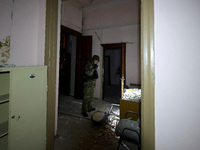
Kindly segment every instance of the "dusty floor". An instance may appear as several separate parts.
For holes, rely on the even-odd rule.
[[[118,137],[115,136],[114,129],[118,119],[114,119],[113,123],[100,125],[94,124],[94,123],[91,119],[91,114],[92,116],[93,112],[88,113],[90,117],[84,117],[80,114],[81,110],[81,108],[82,100],[75,99],[71,97],[65,96],[61,96],[59,102],[58,126],[57,137],[56,135],[55,144],[55,150],[116,150],[118,145]],[[93,105],[97,110],[98,111],[108,112],[110,107],[111,103],[96,99],[94,99],[93,104]],[[130,146],[132,150],[136,150],[138,148],[134,145],[130,145]],[[119,113],[119,110],[116,106],[113,110],[115,113]],[[122,146],[119,150],[123,150]]]

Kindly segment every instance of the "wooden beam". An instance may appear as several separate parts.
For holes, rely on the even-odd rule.
[[[154,0],[141,0],[141,62],[141,80],[142,86],[141,115],[141,134],[142,150],[154,150],[155,148],[155,112],[154,108],[155,102],[154,92],[155,78],[155,68],[154,47]]]
[[[49,66],[48,67],[47,78],[48,86],[47,105],[47,141],[46,150],[52,150],[54,149],[54,145],[55,125],[55,113],[56,87],[56,72],[57,52],[57,30],[58,10],[58,0],[46,0],[46,22],[45,41],[45,65]]]

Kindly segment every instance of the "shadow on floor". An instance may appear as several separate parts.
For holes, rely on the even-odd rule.
[[[84,117],[80,114],[81,110],[81,108],[82,100],[75,99],[72,97],[65,96],[61,96],[59,100],[58,126],[57,135],[55,139],[55,150],[117,150],[118,142],[118,137],[116,137],[114,131],[114,127],[109,125],[109,124],[98,125],[94,124],[92,120],[91,121],[91,116],[93,112],[88,113],[90,117]],[[108,112],[110,107],[111,103],[96,99],[94,99],[93,104],[94,107],[99,111]],[[136,147],[132,146],[131,150],[133,150],[137,149]],[[118,110],[114,110],[118,113],[119,113],[119,108]],[[123,148],[120,148],[120,150],[123,150]]]

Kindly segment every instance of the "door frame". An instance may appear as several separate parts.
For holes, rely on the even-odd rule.
[[[155,150],[155,112],[154,108],[155,104],[155,98],[154,94],[155,90],[154,88],[155,84],[155,59],[154,54],[155,56],[154,45],[154,0],[141,0],[141,43],[141,77],[142,89],[141,112],[141,118],[142,122],[141,127],[141,132],[142,150]],[[46,0],[46,16],[45,49],[45,63],[48,67],[48,87],[47,116],[47,145],[46,150],[53,150],[54,148],[55,115],[56,87],[55,89],[56,81],[56,67],[57,59],[56,61],[57,51],[57,40],[58,8],[58,3],[61,0]]]
[[[54,150],[54,141],[56,121],[55,119],[56,117],[56,99],[57,93],[56,95],[57,89],[56,83],[57,81],[57,50],[58,52],[57,43],[57,35],[59,30],[58,29],[58,13],[58,6],[58,0],[46,0],[46,22],[45,41],[45,60],[44,65],[47,65],[47,83],[48,87],[47,96],[47,123],[46,146],[46,150]]]
[[[76,61],[77,63],[78,55],[78,54],[81,48],[81,42],[82,34],[79,32],[69,28],[65,26],[61,25],[61,31],[63,31],[67,33],[76,37]],[[77,64],[76,62],[75,75],[75,81],[74,90],[76,90],[77,86],[77,81],[78,81],[76,73],[77,71]],[[75,97],[75,92],[74,95]]]
[[[111,85],[111,73],[110,73],[110,56],[104,56],[104,67],[105,67],[105,58],[107,58],[108,61],[108,70],[109,70],[109,72],[108,72],[108,77],[110,78],[108,80],[108,84]],[[104,71],[104,78],[105,78],[105,71]],[[106,70],[104,69],[104,70]]]
[[[155,98],[154,94],[155,90],[155,62],[154,37],[154,0],[141,0],[141,35],[141,82],[142,87],[141,89],[142,91],[141,100],[141,145],[142,150],[155,150],[155,112],[154,108],[155,104]]]
[[[101,44],[101,45],[103,48],[103,58],[102,63],[103,61],[102,70],[103,70],[102,77],[102,97],[104,100],[104,68],[105,62],[104,62],[105,60],[104,59],[105,53],[104,53],[106,49],[112,49],[110,50],[115,49],[121,49],[121,53],[122,59],[121,58],[122,63],[121,61],[122,65],[122,77],[124,77],[124,80],[126,77],[126,43],[113,43],[111,44]],[[124,85],[126,85],[126,80],[125,80],[124,81]]]

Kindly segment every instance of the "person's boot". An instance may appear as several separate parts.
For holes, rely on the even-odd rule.
[[[92,107],[89,111],[88,109],[88,112],[95,111],[97,109],[93,107],[93,109]]]
[[[88,114],[85,112],[80,113],[85,117],[88,117]]]

